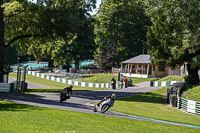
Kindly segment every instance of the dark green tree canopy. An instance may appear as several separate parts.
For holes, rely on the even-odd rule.
[[[107,68],[111,68],[113,66],[119,65],[119,62],[125,60],[134,56],[142,53],[143,51],[143,43],[146,39],[146,30],[147,32],[146,26],[150,24],[150,22],[148,18],[145,14],[145,9],[144,5],[140,2],[136,0],[104,0],[102,4],[100,6],[98,13],[95,18],[96,19],[95,30],[95,34],[96,36],[95,41],[98,47],[95,53],[96,60],[103,66]]]
[[[161,67],[170,66],[181,65],[187,62],[188,73],[189,71],[189,77],[193,77],[189,82],[192,84],[199,84],[199,80],[198,73],[199,65],[192,69],[191,66],[193,59],[194,58],[199,55],[200,51],[200,23],[196,21],[198,21],[200,17],[199,10],[200,12],[200,7],[197,5],[200,5],[200,1],[196,0],[186,0],[188,1],[182,0],[178,1],[174,0],[161,1],[161,0],[151,0],[146,2],[149,8],[148,7],[147,13],[150,17],[153,25],[149,27],[147,35],[147,41],[146,45],[148,49],[148,53],[154,58],[154,62],[157,66]]]
[[[50,57],[54,60],[56,64],[59,64],[64,56],[61,58],[57,58],[56,52],[61,54],[64,47],[65,52],[72,47],[78,47],[74,42],[81,38],[81,27],[85,27],[82,25],[86,25],[92,27],[87,24],[86,19],[82,19],[79,17],[83,16],[88,19],[89,13],[90,10],[95,7],[96,0],[39,0],[35,3],[25,0],[5,0],[0,2],[0,72],[4,72],[4,51],[5,47],[12,45],[16,45],[16,47],[21,53],[28,54],[34,55],[36,59],[41,59],[50,55]],[[68,61],[74,58],[71,52],[69,57],[67,58],[67,62]],[[82,58],[85,48],[85,46],[79,54]],[[84,42],[88,44],[86,45],[91,44],[91,42]],[[58,52],[61,47],[61,52]],[[88,28],[87,30],[92,29],[93,28]],[[90,36],[89,38],[92,40]]]

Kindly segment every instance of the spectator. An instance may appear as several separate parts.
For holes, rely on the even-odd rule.
[[[125,77],[123,80],[123,81],[126,89],[128,86],[128,79]]]

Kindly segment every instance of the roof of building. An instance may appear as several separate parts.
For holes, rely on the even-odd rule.
[[[151,55],[141,55],[134,57],[130,59],[126,60],[120,63],[125,64],[131,63],[140,64],[147,64],[151,63],[150,56]]]

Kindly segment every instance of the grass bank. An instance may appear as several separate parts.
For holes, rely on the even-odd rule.
[[[41,78],[27,74],[26,78],[26,82],[35,84],[47,87],[49,88],[28,88],[28,92],[58,92],[62,91],[65,87],[69,86],[68,84],[60,83],[55,81],[49,80],[42,78]],[[94,90],[107,89],[105,88],[97,88],[87,87],[75,86],[74,84],[73,89],[74,90]],[[17,76],[16,73],[11,73],[10,72],[9,77],[12,78],[16,79]]]
[[[110,82],[113,76],[117,82],[118,78],[118,75],[114,74],[116,75],[110,74],[92,74],[94,75],[90,75],[90,77],[83,77],[82,80],[84,82],[99,83],[110,83]],[[132,84],[136,84],[142,82],[154,80],[158,79],[156,78],[137,78],[133,77],[131,78],[132,80]]]
[[[184,76],[167,76],[162,78],[158,80],[155,81],[183,81],[184,80]]]
[[[182,97],[183,97],[189,100],[200,101],[200,86],[197,86],[191,89],[189,89],[183,92]]]
[[[144,117],[151,118],[168,121],[180,123],[196,125],[200,126],[200,116],[198,116],[186,113],[176,109],[168,106],[169,105],[164,104],[164,93],[166,93],[166,91],[167,87],[163,87],[165,88],[161,89],[143,94],[133,96],[125,98],[120,99],[116,102],[114,107],[112,108],[111,109],[115,111],[138,116]]]
[[[178,127],[165,125],[161,125],[153,123],[133,120],[104,116],[96,114],[89,114],[69,111],[65,111],[56,109],[43,108],[30,106],[26,105],[21,105],[9,102],[0,101],[0,132],[5,133],[36,133],[34,132],[43,133],[89,133],[130,133],[134,132],[141,133],[165,133],[180,132],[182,133],[197,132],[200,130],[183,127]]]

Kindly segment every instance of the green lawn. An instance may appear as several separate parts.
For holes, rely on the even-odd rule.
[[[118,75],[108,74],[94,74],[89,77],[86,77],[82,78],[83,83],[84,82],[99,83],[110,83],[110,82],[113,76],[117,82],[118,78]],[[134,84],[142,82],[149,81],[157,79],[158,78],[138,78],[132,77],[134,78],[130,78],[132,79],[132,83]]]
[[[79,112],[66,111],[55,109],[44,108],[28,106],[29,105],[21,105],[15,104],[10,102],[0,101],[0,132],[3,133],[37,133],[35,132],[42,133],[134,133],[132,132],[142,133],[195,133],[200,132],[200,130],[190,128],[182,127],[178,127],[165,125],[161,125],[153,123],[133,120],[113,117],[104,116],[96,114],[79,113]]]
[[[28,92],[58,92],[62,91],[65,87],[70,86],[67,84],[61,83],[54,81],[49,80],[42,78],[41,78],[27,74],[26,78],[26,82],[32,83],[35,84],[45,86],[50,88],[28,88]],[[73,90],[92,90],[107,89],[105,88],[97,88],[85,87],[77,86],[73,85]],[[10,73],[9,76],[11,78],[15,78],[15,80],[17,76],[16,73]]]
[[[200,116],[189,114],[176,109],[168,106],[164,104],[163,95],[166,91],[167,87],[165,87],[165,88],[154,91],[147,93],[133,96],[117,100],[114,107],[112,108],[111,109],[115,111],[133,115],[135,115],[150,118],[175,122],[180,123],[182,123],[196,125],[200,126]]]
[[[184,80],[184,76],[167,76],[165,77],[164,77],[156,81],[180,81]]]
[[[200,101],[200,86],[198,86],[191,89],[187,89],[189,90],[183,92],[182,97],[183,97],[187,99],[196,101]]]

